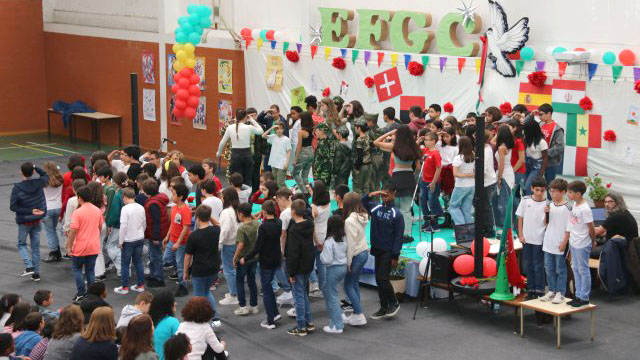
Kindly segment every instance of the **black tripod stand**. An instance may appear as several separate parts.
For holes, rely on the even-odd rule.
[[[418,308],[419,308],[422,298],[424,297],[425,289],[427,289],[427,297],[431,296],[430,295],[431,285],[431,281],[427,275],[431,273],[432,259],[434,249],[433,248],[434,233],[432,230],[430,233],[430,241],[431,239],[430,249],[427,255],[427,264],[423,273],[419,288],[418,297],[414,311],[413,320],[415,320]],[[437,227],[437,215],[429,215],[427,216],[429,223],[429,225],[433,228],[435,224]]]

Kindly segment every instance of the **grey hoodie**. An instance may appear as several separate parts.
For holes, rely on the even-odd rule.
[[[116,328],[122,327],[126,327],[130,321],[132,319],[136,316],[141,314],[143,313],[139,309],[132,305],[126,305],[122,310],[121,315],[117,323]]]

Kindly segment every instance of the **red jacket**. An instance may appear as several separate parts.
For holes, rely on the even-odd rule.
[[[149,198],[148,198],[144,206],[145,210],[147,225],[145,231],[145,238],[160,242],[166,235],[169,229],[170,222],[166,207],[169,202],[169,199],[163,192]],[[151,209],[152,205],[156,205],[153,210]]]

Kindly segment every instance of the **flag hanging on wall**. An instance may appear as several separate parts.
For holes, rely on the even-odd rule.
[[[552,83],[552,104],[554,112],[573,114],[584,114],[584,110],[579,105],[580,100],[586,96],[586,81],[566,80],[554,79]]]
[[[399,76],[397,67],[393,67],[389,69],[378,74],[374,75],[374,80],[376,91],[378,98],[378,102],[383,102],[390,99],[402,94],[402,88]]]
[[[536,110],[539,106],[545,103],[552,103],[552,85],[545,85],[541,87],[534,86],[527,82],[528,83],[520,83],[518,102],[520,104],[524,104],[530,112],[531,111]]]
[[[564,158],[563,175],[587,176],[588,148],[601,148],[602,136],[602,119],[601,115],[582,114],[567,114],[566,137],[566,144]]]

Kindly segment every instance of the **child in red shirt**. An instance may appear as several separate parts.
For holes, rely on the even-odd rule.
[[[189,207],[185,202],[188,196],[189,192],[188,188],[183,183],[179,183],[172,186],[172,200],[175,204],[171,211],[171,221],[169,230],[163,241],[163,246],[166,246],[164,254],[164,263],[175,263],[177,268],[177,278],[179,286],[175,296],[180,297],[188,295],[188,291],[186,283],[183,279],[184,261],[185,249],[191,223],[191,211]]]
[[[438,140],[438,135],[432,132],[428,132],[418,140],[423,142],[423,162],[422,175],[420,181],[420,204],[422,209],[424,222],[420,231],[429,232],[434,232],[439,231],[439,226],[437,221],[430,222],[430,215],[438,217],[442,215],[443,211],[439,201],[440,187],[440,178],[442,167],[442,162],[440,154],[436,148],[436,144]]]

